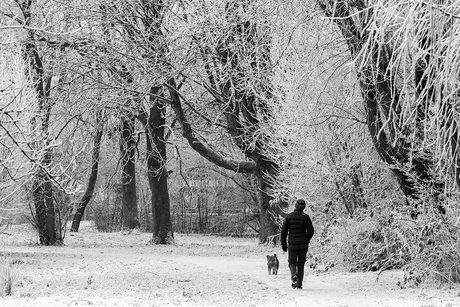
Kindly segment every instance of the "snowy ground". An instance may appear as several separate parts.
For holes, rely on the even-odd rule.
[[[377,280],[377,273],[349,273],[337,270],[319,274],[307,269],[303,290],[293,290],[290,285],[286,254],[277,248],[257,244],[257,239],[249,239],[176,234],[176,246],[146,246],[151,234],[135,232],[127,233],[98,233],[89,227],[76,234],[67,234],[64,247],[42,247],[29,244],[36,241],[34,233],[27,227],[14,226],[0,234],[0,255],[5,254],[17,263],[13,266],[21,273],[20,282],[14,289],[13,295],[0,299],[0,307],[39,306],[147,306],[151,307],[166,306],[332,306],[340,307],[371,306],[406,307],[410,306],[425,307],[460,307],[460,287],[424,285],[419,288],[400,289],[396,284],[401,278],[403,272],[397,271],[383,272]],[[268,275],[266,264],[266,254],[277,254],[281,262],[279,275]]]

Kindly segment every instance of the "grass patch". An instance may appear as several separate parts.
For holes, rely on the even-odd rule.
[[[18,285],[20,278],[20,268],[22,261],[18,259],[12,259],[10,256],[4,255],[0,257],[0,296],[3,297],[12,295],[15,287]]]

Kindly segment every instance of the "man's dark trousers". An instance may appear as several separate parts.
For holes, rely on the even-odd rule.
[[[308,251],[308,243],[302,244],[288,244],[288,260],[289,266],[291,273],[291,278],[295,273],[298,277],[297,286],[302,287],[303,280],[304,274],[304,267],[306,260],[306,255]]]

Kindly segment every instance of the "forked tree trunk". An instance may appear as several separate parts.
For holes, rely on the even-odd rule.
[[[152,194],[151,201],[153,220],[153,235],[150,243],[159,244],[168,244],[173,242],[173,236],[170,212],[170,204],[167,180],[167,174],[165,166],[166,160],[165,126],[165,107],[162,102],[155,98],[161,96],[161,87],[155,86],[151,88],[151,92],[148,119],[145,114],[138,115],[138,118],[145,127],[147,147],[147,163],[149,186]],[[166,49],[163,38],[162,25],[166,5],[161,1],[152,1],[142,0],[128,7],[134,10],[131,16],[137,16],[145,31],[139,32],[129,16],[124,22],[123,27],[127,34],[137,43],[137,38],[139,34],[145,35],[149,43],[145,54],[145,58],[151,61],[152,67],[158,66],[158,62],[169,62],[165,59]]]

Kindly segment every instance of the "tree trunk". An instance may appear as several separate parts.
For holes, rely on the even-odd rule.
[[[44,246],[60,244],[62,239],[58,236],[55,225],[55,209],[53,201],[52,184],[48,176],[43,168],[39,168],[35,176],[33,191],[33,199],[35,210],[34,222],[39,235],[39,244]]]
[[[62,243],[61,233],[56,231],[56,223],[55,219],[56,213],[53,200],[53,179],[50,175],[47,170],[51,163],[52,155],[51,149],[49,146],[49,123],[52,107],[52,103],[50,99],[51,77],[45,77],[45,70],[42,58],[39,53],[33,30],[27,28],[27,41],[24,46],[23,56],[26,63],[26,77],[29,79],[37,97],[38,105],[37,113],[31,120],[32,126],[32,130],[37,130],[41,139],[34,144],[36,150],[39,158],[35,162],[36,170],[34,176],[32,192],[32,196],[35,208],[34,222],[39,234],[39,242],[43,245],[53,245]],[[17,2],[24,16],[25,26],[30,26],[32,4],[31,0],[30,1]],[[44,153],[39,154],[40,150]]]
[[[122,227],[126,229],[133,229],[140,226],[138,216],[138,212],[136,190],[135,159],[135,150],[136,142],[134,138],[134,130],[135,120],[134,115],[131,114],[122,116],[122,129],[121,133],[120,146],[122,165],[122,174],[121,178],[122,190]]]
[[[360,163],[351,167],[351,190],[352,188],[351,195],[354,206],[354,208],[361,208],[365,209],[368,207],[366,202],[365,200],[364,193],[360,178],[364,177],[363,176]]]
[[[288,204],[282,200],[274,201],[273,197],[270,193],[272,187],[266,175],[267,172],[275,178],[276,178],[276,170],[271,162],[262,162],[256,174],[258,182],[258,204],[260,213],[259,218],[260,225],[259,234],[259,244],[269,243],[278,244],[280,239],[279,232],[281,224],[279,218],[286,216],[282,209],[287,208]]]
[[[86,190],[80,202],[77,206],[76,212],[73,217],[73,220],[70,232],[78,232],[81,220],[85,211],[86,207],[91,199],[92,198],[96,183],[98,174],[98,168],[100,152],[100,147],[103,131],[102,111],[98,111],[96,119],[97,130],[94,139],[93,149],[92,156],[92,165],[91,172]]]
[[[170,210],[170,202],[167,179],[168,174],[166,170],[166,142],[164,138],[165,134],[165,106],[159,101],[152,98],[153,105],[150,110],[148,121],[146,126],[147,146],[147,163],[149,184],[152,194],[151,200],[153,221],[153,230],[151,244],[172,244],[174,240]],[[161,88],[155,87],[150,91],[156,95],[161,92]]]
[[[270,199],[269,195],[261,190],[259,191],[258,204],[260,214],[259,215],[259,243],[263,244],[266,243],[273,242],[275,245],[279,240],[276,235],[278,234],[279,230],[279,226],[275,222],[269,204]],[[258,176],[259,183],[261,186],[265,186],[264,179],[260,177],[262,176]]]

